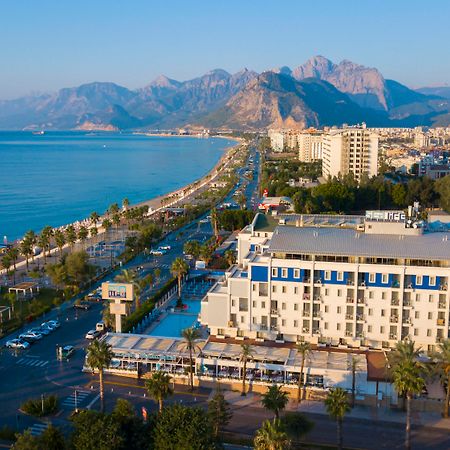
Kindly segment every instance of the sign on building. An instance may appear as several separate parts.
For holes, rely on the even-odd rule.
[[[133,284],[129,283],[116,283],[106,282],[102,284],[102,299],[107,300],[133,301],[134,297]]]
[[[374,210],[370,211],[366,211],[365,218],[372,220],[386,221],[395,222],[405,222],[406,218],[404,211],[398,210],[399,211],[393,210]]]

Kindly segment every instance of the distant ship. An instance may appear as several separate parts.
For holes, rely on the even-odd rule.
[[[33,131],[32,134],[35,135],[43,135],[46,133],[42,130],[40,131]]]

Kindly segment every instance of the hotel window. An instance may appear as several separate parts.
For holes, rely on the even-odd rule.
[[[420,302],[420,294],[416,294],[415,296],[415,300],[416,302]]]
[[[324,292],[324,295],[327,296],[329,295],[329,290],[327,287]]]
[[[294,311],[298,311],[298,304],[296,303],[294,303]]]
[[[324,325],[324,329],[326,329],[327,331],[328,327],[328,322],[325,322]]]
[[[232,307],[236,306],[235,305],[235,301],[236,300],[232,299],[231,304]]]
[[[277,277],[278,275],[278,269],[276,268],[272,268],[272,277]]]
[[[325,305],[325,313],[328,313],[329,311],[329,306],[327,305]]]
[[[300,270],[298,269],[294,269],[293,272],[293,277],[299,279],[300,277]]]
[[[287,278],[288,276],[288,269],[284,268],[281,270],[282,276],[282,278]]]
[[[434,295],[433,294],[429,294],[429,302],[433,302],[434,300]]]
[[[343,281],[344,277],[344,273],[339,271],[338,273],[337,271],[337,281]]]
[[[368,332],[371,333],[372,331],[372,325],[368,325]]]
[[[294,294],[298,294],[298,287],[294,287]]]
[[[419,331],[418,328],[414,328],[414,336],[418,336],[419,335]]]
[[[284,319],[282,319],[282,326],[285,326],[286,324],[286,320]]]
[[[386,299],[386,292],[382,292],[381,297],[383,300]]]
[[[368,313],[369,316],[372,316],[373,314],[373,309],[371,308],[369,308]]]
[[[336,328],[338,331],[341,330],[341,325],[339,322],[336,326]]]
[[[245,317],[244,316],[240,316],[240,322],[243,323],[245,322]]]
[[[261,308],[263,308],[264,310],[265,306],[265,301],[262,301],[261,304]]]
[[[294,320],[293,324],[294,322],[294,327],[298,327],[298,322],[299,321],[295,320]]]
[[[420,317],[420,312],[419,311],[415,311],[415,319],[419,319]]]
[[[431,337],[432,335],[432,330],[431,329],[427,329],[427,337]]]
[[[257,286],[255,282],[252,286],[252,290],[255,291],[257,290]]]
[[[422,285],[423,279],[421,275],[417,275],[416,278],[416,285]]]
[[[382,274],[382,282],[383,284],[387,284],[389,280],[389,275],[387,274]]]
[[[324,279],[327,280],[331,280],[331,271],[325,271],[324,274]]]
[[[342,309],[339,305],[337,308],[337,313],[340,314],[341,314]]]
[[[342,296],[342,291],[343,290],[339,289],[337,291],[337,296],[340,297]]]
[[[369,273],[369,282],[371,283],[375,283],[376,278],[376,274],[374,273]]]
[[[286,286],[282,286],[282,293],[286,293]]]
[[[257,323],[257,321],[256,317],[253,317],[252,319],[252,323],[255,324]]]
[[[373,299],[374,297],[374,292],[373,291],[369,291],[369,299]]]
[[[381,316],[384,317],[385,315],[385,310],[383,309],[381,309]]]
[[[272,292],[275,293],[276,291],[276,286],[274,285],[272,285]]]
[[[283,302],[282,305],[282,310],[285,310],[286,308],[286,303]]]
[[[433,313],[432,312],[428,312],[428,320],[432,320],[433,316]]]
[[[257,302],[255,301],[252,302],[252,307],[255,308],[257,307]]]
[[[435,286],[436,284],[436,277],[432,276],[430,276],[429,279],[429,286]]]
[[[380,328],[380,333],[383,334],[385,333],[385,328],[386,327],[382,326]]]

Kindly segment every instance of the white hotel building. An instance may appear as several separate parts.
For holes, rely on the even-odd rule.
[[[260,214],[238,235],[238,262],[226,275],[225,280],[216,284],[202,301],[201,322],[209,327],[212,336],[240,339],[248,338],[263,341],[293,342],[304,341],[332,346],[372,348],[376,349],[393,347],[397,341],[409,337],[425,350],[431,350],[441,340],[449,337],[450,228],[445,232],[432,232],[419,228],[408,228],[401,211],[397,216],[377,212],[370,216],[284,216],[279,223],[274,218]]]

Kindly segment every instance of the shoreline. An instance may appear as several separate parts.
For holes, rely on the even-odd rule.
[[[223,137],[223,138],[236,141],[235,144],[225,148],[221,157],[213,167],[201,177],[175,190],[159,196],[153,197],[145,201],[134,204],[130,204],[128,208],[133,208],[148,205],[152,210],[146,215],[149,217],[166,207],[170,207],[182,200],[207,184],[220,174],[219,167],[223,168],[232,160],[230,154],[246,141],[241,138],[234,138]],[[63,230],[72,224],[77,231],[80,226],[86,226],[89,230],[95,226],[98,231],[98,236],[103,235],[106,231],[100,223],[108,216],[104,214],[100,216],[99,221],[95,224],[91,223],[89,218],[82,218],[76,221],[57,227],[52,227],[52,230]],[[24,259],[17,262],[16,265],[19,269],[26,264],[26,260]],[[173,197],[173,201],[164,205],[161,204],[161,200]],[[24,236],[13,241],[15,244],[20,243]],[[59,250],[54,246],[49,252],[51,254]],[[42,252],[33,258],[39,259],[44,257]],[[6,269],[0,268],[0,275],[6,274]],[[166,136],[169,137],[187,137],[185,136]],[[63,249],[67,248],[69,244],[65,244]],[[190,137],[201,138],[197,136]],[[182,193],[187,190],[184,195]]]

